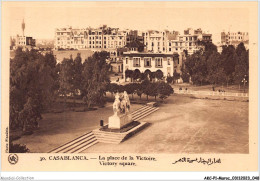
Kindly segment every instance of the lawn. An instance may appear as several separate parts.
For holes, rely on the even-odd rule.
[[[151,125],[141,132],[122,143],[118,145],[113,145],[102,143],[100,143],[84,151],[86,153],[160,153],[248,153],[249,149],[248,142],[249,138],[248,129],[248,102],[219,100],[195,99],[186,96],[178,95],[174,95],[167,99],[165,104],[161,105],[159,110],[155,113],[141,120],[151,123]]]
[[[119,145],[99,143],[91,147],[84,151],[86,153],[170,153],[248,153],[249,149],[248,142],[249,138],[248,129],[248,110],[249,102],[220,100],[200,99],[195,99],[191,97],[183,95],[178,95],[174,94],[167,99],[164,104],[161,104],[159,110],[141,120],[151,123],[150,126]],[[112,103],[107,103],[104,108],[99,108],[95,111],[79,112],[74,112],[70,111],[61,113],[49,113],[43,114],[43,119],[40,123],[40,128],[34,134],[22,137],[14,142],[19,143],[26,144],[29,149],[33,152],[47,152],[83,134],[99,127],[99,122],[102,118],[106,124],[109,116],[113,114],[112,109]],[[139,109],[142,105],[132,104],[132,110]]]
[[[14,143],[25,144],[30,150],[30,152],[45,153],[61,145],[70,141],[75,138],[95,129],[99,127],[100,122],[101,118],[105,122],[103,123],[107,124],[109,116],[113,115],[112,103],[107,103],[104,108],[98,108],[97,110],[84,112],[77,112],[69,111],[61,113],[47,113],[42,115],[43,119],[39,122],[40,128],[31,135],[27,135],[23,136],[19,139],[14,141]],[[143,105],[132,105],[131,109],[134,111]]]

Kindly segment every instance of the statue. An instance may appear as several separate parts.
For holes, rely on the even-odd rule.
[[[113,104],[113,111],[115,116],[117,116],[117,113],[120,107],[120,102],[119,95],[120,94],[116,93],[115,98],[115,100]]]
[[[126,91],[124,91],[120,98],[119,93],[116,93],[115,98],[115,100],[113,104],[113,109],[114,115],[109,117],[109,128],[115,128],[119,129],[123,127],[125,125],[131,122],[132,122],[132,115],[128,113],[130,113],[130,102],[129,97]],[[121,114],[122,113],[123,114],[118,115],[118,113],[119,109]]]
[[[125,90],[122,96],[122,99],[120,105],[120,112],[123,113],[127,114],[130,110],[130,102],[129,97],[126,91]]]

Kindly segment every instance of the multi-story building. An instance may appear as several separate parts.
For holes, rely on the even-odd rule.
[[[26,48],[30,49],[36,46],[36,40],[31,37],[27,36],[23,36],[17,35],[18,36],[11,37],[11,49],[17,49],[19,47]]]
[[[22,47],[23,49],[27,48],[30,49],[36,46],[36,40],[31,37],[27,36],[24,35],[25,29],[25,23],[23,19],[22,26],[22,35],[20,36],[21,35],[14,36],[10,38],[11,44],[10,49],[15,49],[19,47]]]
[[[189,28],[185,30],[184,29],[184,33],[185,34],[181,35],[177,31],[173,31],[171,32],[167,30],[163,31],[149,31],[145,33],[144,39],[144,43],[146,47],[147,51],[149,51],[157,53],[180,53],[184,51],[185,50],[187,50],[188,54],[192,54],[200,49],[199,41],[208,42],[212,42],[212,35],[213,34],[203,33],[201,29],[198,29],[194,30],[190,28]]]
[[[118,28],[110,28],[105,25],[96,29],[89,28],[83,29],[73,29],[72,27],[66,28],[56,29],[55,34],[55,42],[54,46],[56,50],[63,49],[90,49],[94,51],[100,51],[104,49],[114,49],[122,47],[124,47],[126,44],[127,31],[121,31],[120,32]]]
[[[221,43],[222,47],[224,45],[232,45],[237,46],[239,43],[243,42],[246,48],[248,48],[249,40],[249,36],[248,32],[221,32]]]
[[[144,33],[140,31],[136,30],[131,30],[128,32],[127,39],[126,43],[129,44],[132,42],[137,41],[143,44],[144,44]]]
[[[162,53],[142,52],[124,52],[123,55],[123,75],[125,78],[125,70],[131,70],[135,71],[137,69],[142,73],[147,72],[145,71],[155,72],[159,70],[163,72],[164,77],[169,76],[173,76],[175,69],[177,63],[180,63],[178,54],[168,53]]]
[[[168,39],[167,34],[168,36],[169,31],[161,31],[151,30],[144,33],[144,44],[146,48],[147,51],[157,53],[161,53],[166,52],[166,46]]]
[[[58,29],[58,27],[55,31],[55,38],[54,45],[55,49],[59,50],[60,49],[82,49],[87,48],[87,34],[88,30],[86,29],[72,29],[72,27],[67,27],[69,28],[62,28]]]

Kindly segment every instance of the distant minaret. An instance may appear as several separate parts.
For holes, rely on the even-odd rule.
[[[24,33],[25,25],[24,20],[23,18],[22,27],[23,35],[24,37]]]

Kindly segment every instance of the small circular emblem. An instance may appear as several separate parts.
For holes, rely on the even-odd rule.
[[[8,157],[8,159],[9,163],[14,165],[15,164],[18,162],[18,156],[15,154],[10,154]]]

